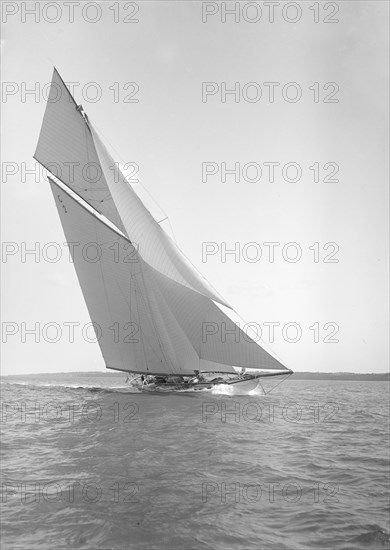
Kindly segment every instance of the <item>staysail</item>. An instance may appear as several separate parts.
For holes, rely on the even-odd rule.
[[[289,370],[239,328],[220,308],[229,305],[193,267],[148,211],[124,177],[116,178],[110,167],[114,162],[87,117],[82,115],[56,70],[53,76],[54,88],[66,89],[59,100],[48,104],[35,156],[50,172],[54,163],[67,167],[71,161],[75,167],[71,179],[66,171],[57,177],[59,181],[49,178],[53,194],[67,241],[74,244],[71,249],[74,265],[105,362],[108,368],[138,373],[191,375],[197,370],[235,374],[235,367],[284,371]],[[85,162],[94,162],[99,168],[99,180],[87,187],[84,169]],[[78,197],[72,196],[71,189]]]
[[[92,135],[109,190],[116,205],[127,234],[138,250],[143,260],[160,272],[179,283],[200,293],[226,306],[230,307],[224,300],[194,268],[173,241],[148,211],[132,188],[127,182],[119,169],[120,178],[115,178],[110,168],[114,162],[91,124]]]

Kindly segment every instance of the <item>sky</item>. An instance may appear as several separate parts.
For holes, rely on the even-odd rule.
[[[241,326],[248,322],[257,327],[268,347],[293,371],[387,372],[388,366],[388,3],[383,1],[318,3],[315,12],[310,1],[274,7],[273,23],[265,2],[240,3],[235,14],[223,14],[223,4],[214,2],[72,2],[74,13],[60,2],[3,2],[2,9],[2,309],[2,374],[106,369],[98,346],[86,329],[90,320],[67,247],[49,185],[33,158],[54,65],[66,83],[73,83],[73,95],[93,121],[116,160],[138,167],[136,188],[144,187],[168,217],[175,239],[190,260],[242,317]],[[67,324],[78,323],[72,339]]]

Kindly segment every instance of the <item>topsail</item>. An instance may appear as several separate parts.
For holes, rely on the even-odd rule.
[[[199,370],[209,372],[236,373],[234,367],[290,372],[281,363],[247,335],[224,313],[220,306],[231,307],[194,268],[149,212],[122,174],[117,179],[118,169],[91,122],[77,105],[58,73],[54,70],[52,86],[36,151],[35,158],[57,179],[49,178],[53,194],[67,241],[76,245],[72,246],[72,256],[81,288],[98,337],[99,344],[107,367],[125,371],[155,374],[188,376]]]
[[[125,231],[116,207],[113,201],[104,176],[100,167],[100,163],[89,126],[56,69],[54,69],[49,95],[41,130],[34,158],[96,210],[104,215],[122,231]]]

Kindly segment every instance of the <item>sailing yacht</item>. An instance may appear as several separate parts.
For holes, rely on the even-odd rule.
[[[90,119],[73,97],[58,72],[54,69],[48,100],[34,158],[49,172],[48,178],[81,288],[97,337],[106,368],[126,372],[132,385],[146,391],[161,391],[207,389],[223,384],[242,391],[254,390],[263,376],[287,375],[293,373],[241,329],[231,318],[232,308],[193,266],[154,217],[120,171],[104,144]],[[228,337],[221,338],[221,326]]]

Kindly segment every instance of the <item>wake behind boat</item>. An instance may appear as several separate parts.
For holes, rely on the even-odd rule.
[[[286,375],[292,372],[240,328],[232,318],[234,309],[193,266],[149,211],[126,179],[101,140],[90,118],[74,99],[55,68],[42,126],[34,158],[51,174],[49,181],[80,284],[107,368],[132,373],[134,385],[145,391],[184,391],[188,389],[207,389],[224,385],[249,391],[256,389],[262,376]]]

